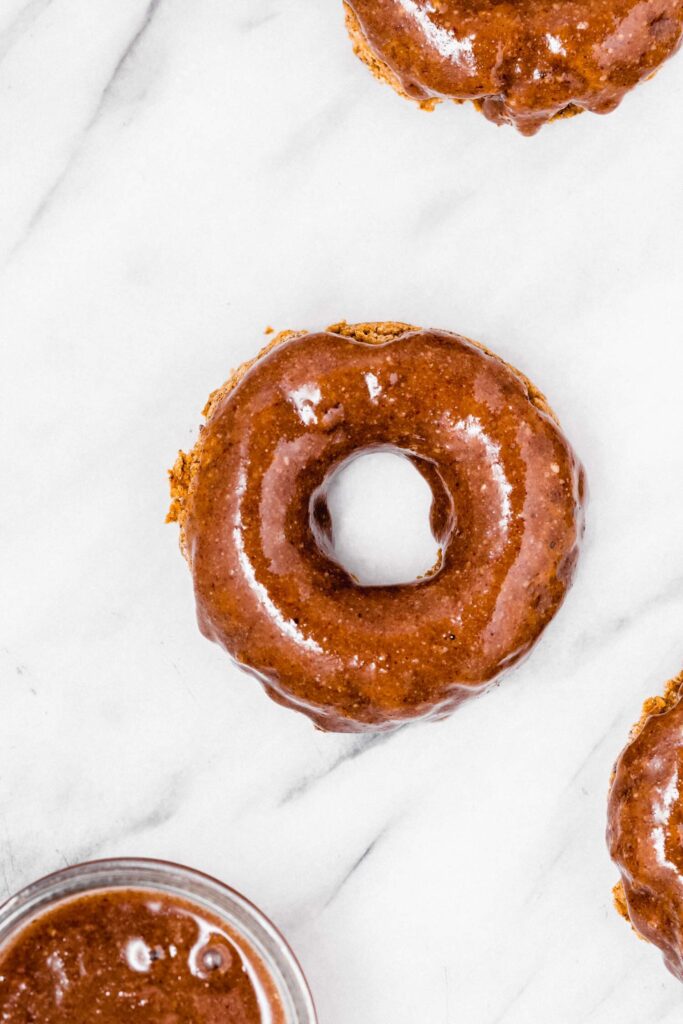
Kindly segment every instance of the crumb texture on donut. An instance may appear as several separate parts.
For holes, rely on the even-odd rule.
[[[380,344],[398,337],[409,332],[420,330],[420,327],[398,322],[374,322],[350,324],[345,321],[341,321],[328,327],[326,331],[346,337],[353,338],[358,341],[373,344]]]
[[[612,893],[614,907],[619,915],[626,920],[630,922],[627,903],[623,885],[621,881],[613,886]]]
[[[663,694],[648,698],[644,701],[640,718],[631,730],[630,739],[634,739],[641,733],[647,722],[652,716],[662,714],[670,710],[680,701],[683,684],[683,669],[679,674],[667,682]]]
[[[192,481],[199,464],[201,452],[202,431],[200,427],[200,435],[193,449],[188,453],[179,450],[175,463],[168,472],[171,501],[166,518],[167,523],[179,522],[180,527],[180,536],[181,548],[184,552],[184,521],[188,498],[192,485]],[[227,380],[210,394],[202,410],[202,415],[207,421],[221,400],[235,388],[252,367],[262,358],[285,341],[304,333],[291,330],[285,330],[276,334],[266,345],[262,347],[254,358],[248,360],[232,371]]]
[[[430,110],[442,100],[471,101],[493,123],[514,125],[522,134],[532,135],[550,120],[570,117],[585,110],[605,114],[615,109],[629,90],[652,75],[665,60],[678,49],[683,31],[683,0],[588,0],[579,11],[572,0],[521,0],[516,4],[500,4],[492,0],[438,0],[384,0],[344,0],[346,23],[354,51],[378,79],[391,85],[399,94]]]
[[[401,78],[392,70],[390,66],[373,51],[357,17],[353,9],[345,1],[344,8],[346,25],[352,44],[354,53],[371,71],[378,80],[389,85],[400,95],[407,99],[415,99],[423,110],[433,111],[440,101],[440,97],[421,97],[411,96],[403,86]]]

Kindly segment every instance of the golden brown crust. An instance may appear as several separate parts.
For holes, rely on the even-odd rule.
[[[643,703],[641,716],[637,723],[632,727],[629,738],[629,742],[633,741],[642,731],[648,719],[654,715],[661,714],[669,710],[677,703],[681,696],[681,687],[683,683],[683,670],[677,676],[667,682],[662,695],[649,698]]]
[[[627,922],[631,923],[629,918],[627,904],[622,881],[619,881],[612,889],[612,894],[613,904],[618,914],[624,918]]]
[[[327,331],[370,344],[381,344],[410,331],[421,330],[418,326],[400,322],[374,322],[350,324],[343,320],[328,327]]]
[[[354,53],[371,71],[378,80],[390,85],[398,94],[407,99],[414,99],[404,89],[400,79],[387,64],[376,55],[369,45],[356,14],[345,1],[344,3],[345,18],[347,30],[351,39]],[[417,101],[422,110],[432,111],[442,101],[437,97]]]
[[[180,542],[181,550],[185,551],[184,540],[184,521],[187,503],[201,450],[201,432],[204,428],[200,427],[200,434],[195,444],[188,454],[180,450],[173,466],[168,472],[170,488],[171,502],[166,518],[167,523],[178,522],[180,529]],[[224,396],[233,390],[253,365],[274,348],[289,338],[305,333],[286,330],[279,333],[273,338],[251,359],[246,361],[234,370],[223,384],[211,393],[202,411],[203,419],[208,420],[216,406]]]

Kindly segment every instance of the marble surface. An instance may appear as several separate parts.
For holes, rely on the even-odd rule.
[[[683,663],[682,409],[683,55],[605,119],[587,115],[549,127],[531,141],[487,123],[468,106],[422,113],[373,81],[349,51],[338,0],[2,0],[0,6],[0,412],[3,442],[0,649],[0,897],[58,866],[91,857],[132,854],[172,858],[214,873],[250,896],[284,929],[305,966],[324,1024],[488,1024],[680,1022],[683,994],[654,951],[634,938],[609,906],[615,874],[603,846],[605,796],[612,764],[640,707]],[[527,372],[548,395],[587,468],[591,493],[585,548],[575,588],[533,656],[495,691],[464,706],[446,723],[417,725],[380,739],[322,735],[303,718],[277,707],[196,630],[190,578],[177,551],[177,529],[165,525],[168,465],[193,440],[207,393],[262,344],[264,327],[318,327],[340,320],[397,319],[452,329],[479,339]],[[358,506],[360,473],[339,502]],[[404,528],[396,518],[394,541],[411,550]],[[389,467],[387,489],[401,484]]]

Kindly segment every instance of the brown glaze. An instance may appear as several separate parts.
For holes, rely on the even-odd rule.
[[[669,684],[667,696],[647,702],[643,719],[617,762],[609,796],[607,837],[610,854],[621,871],[621,887],[616,894],[619,910],[625,909],[636,931],[661,949],[667,968],[683,982],[683,764],[683,701],[681,697],[683,673]]]
[[[175,502],[170,516],[181,521],[184,550],[194,577],[199,623],[204,634],[224,647],[247,670],[258,677],[275,700],[306,713],[321,728],[339,731],[380,729],[408,719],[444,716],[465,698],[479,691],[527,653],[563,601],[574,571],[582,528],[583,471],[540,394],[516,371],[469,340],[450,333],[392,324],[341,326],[319,333],[286,336],[212,397],[198,443],[189,457],[182,454],[171,477]],[[361,586],[331,559],[331,528],[325,493],[333,474],[350,458],[376,448],[388,448],[408,457],[433,489],[432,528],[443,552],[440,563],[429,577],[399,586]]]
[[[511,0],[346,0],[347,21],[356,51],[379,77],[389,81],[398,91],[430,108],[439,99],[475,100],[485,116],[496,123],[510,123],[529,136],[555,116],[587,110],[600,114],[612,111],[631,88],[650,75],[678,48],[683,31],[683,0]]]
[[[284,1024],[283,1010],[264,966],[252,951],[220,922],[193,905],[169,895],[137,890],[109,890],[71,899],[40,915],[0,952],[0,1021],[4,1024],[90,1024],[95,1020],[104,1024],[262,1024]]]

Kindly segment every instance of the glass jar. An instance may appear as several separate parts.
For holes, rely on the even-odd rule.
[[[29,885],[0,906],[0,950],[18,936],[26,926],[68,899],[103,891],[135,890],[169,895],[193,905],[222,921],[256,954],[271,979],[283,1008],[286,1024],[316,1024],[317,1019],[311,995],[301,968],[285,940],[275,927],[257,908],[241,895],[222,883],[198,871],[168,862],[144,859],[110,859],[79,864],[54,873]]]

